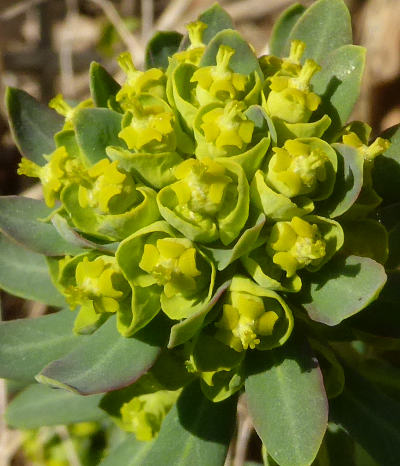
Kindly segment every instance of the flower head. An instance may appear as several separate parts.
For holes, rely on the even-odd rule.
[[[278,222],[272,227],[269,239],[267,243],[267,250],[272,257],[274,263],[286,272],[287,277],[291,277],[295,275],[296,271],[310,265],[314,265],[319,264],[326,254],[326,243],[316,224],[312,224],[298,217],[293,217],[291,221],[286,221]]]

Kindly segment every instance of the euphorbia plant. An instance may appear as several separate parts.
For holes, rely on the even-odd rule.
[[[124,430],[135,433],[103,462],[112,465],[223,465],[233,430],[238,396],[244,393],[255,428],[262,441],[264,462],[282,465],[337,464],[341,449],[348,448],[347,464],[357,464],[357,444],[361,444],[379,464],[399,464],[399,405],[388,396],[399,393],[382,373],[396,374],[393,366],[382,357],[385,350],[399,350],[395,311],[398,248],[388,257],[388,241],[395,245],[399,235],[398,195],[399,131],[395,128],[371,142],[369,125],[362,122],[346,123],[359,93],[365,50],[353,44],[349,14],[343,0],[319,0],[307,9],[297,3],[284,12],[274,28],[270,44],[271,54],[257,58],[251,46],[235,31],[228,15],[216,4],[187,26],[188,34],[156,33],[147,47],[145,71],[136,70],[133,58],[126,52],[117,59],[127,78],[121,86],[96,62],[90,69],[91,99],[71,106],[58,95],[46,109],[21,90],[8,89],[7,102],[12,133],[23,156],[18,173],[40,179],[45,202],[19,197],[0,198],[2,266],[0,284],[8,292],[64,309],[32,321],[7,322],[0,325],[0,374],[30,385],[9,406],[8,423],[19,427],[94,420],[107,413]],[[35,400],[51,412],[43,421],[32,406],[31,390],[35,390]],[[378,299],[387,279],[383,264],[387,261],[390,281]],[[63,398],[49,386],[64,390]],[[68,410],[78,402],[82,409]],[[354,315],[366,308],[365,317]],[[26,421],[16,414],[26,412]]]

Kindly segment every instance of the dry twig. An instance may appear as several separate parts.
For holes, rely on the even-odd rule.
[[[121,39],[125,45],[131,53],[134,58],[136,66],[140,67],[144,61],[144,48],[136,38],[129,30],[123,21],[120,15],[114,5],[108,0],[89,0],[93,3],[100,7],[103,11],[107,18],[114,27],[118,33]]]
[[[242,0],[242,1],[229,4],[225,6],[226,11],[232,16],[233,20],[238,21],[253,19],[259,19],[267,15],[275,12],[276,10],[281,9],[290,4],[293,3],[293,0],[271,0],[267,1],[253,0]]]
[[[155,25],[155,30],[166,30],[173,29],[179,21],[184,13],[189,7],[193,0],[172,0],[164,10]]]
[[[0,12],[0,21],[7,21],[13,19],[18,16],[27,12],[31,8],[47,0],[24,0],[26,1],[21,1],[14,5],[5,9],[4,11]]]

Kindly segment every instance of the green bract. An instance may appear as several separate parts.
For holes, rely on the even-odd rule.
[[[59,95],[50,104],[63,118],[15,88],[7,91],[7,106],[15,139],[23,155],[18,173],[40,179],[45,202],[5,196],[0,202],[0,286],[20,296],[70,308],[76,315],[66,310],[32,321],[32,334],[24,322],[6,322],[0,326],[0,376],[44,383],[85,395],[108,392],[99,405],[123,429],[150,443],[143,450],[136,441],[126,445],[128,461],[111,453],[107,464],[220,466],[225,460],[237,395],[246,390],[250,415],[266,449],[265,460],[284,466],[307,466],[314,462],[323,441],[317,464],[329,464],[332,431],[325,435],[328,419],[326,385],[332,402],[331,419],[363,445],[380,464],[399,464],[399,418],[387,420],[365,408],[371,400],[388,403],[363,377],[383,385],[388,395],[397,383],[382,382],[384,367],[373,375],[363,358],[369,354],[380,365],[382,351],[399,349],[398,335],[392,335],[398,298],[398,192],[389,186],[399,169],[399,131],[397,127],[370,143],[371,128],[363,122],[346,123],[359,92],[364,56],[360,47],[352,46],[349,14],[342,0],[317,0],[308,9],[296,4],[283,14],[274,28],[270,55],[259,57],[235,29],[227,13],[216,4],[187,26],[188,36],[161,31],[152,38],[146,50],[146,70],[137,70],[128,51],[117,59],[127,78],[120,85],[98,64],[92,64],[90,74],[91,98],[71,108]],[[371,439],[360,424],[382,426],[382,440]],[[386,281],[384,262],[391,268],[388,285],[377,299]],[[361,421],[347,417],[353,408]],[[388,333],[381,347],[374,340]],[[28,370],[18,361],[32,361]],[[369,305],[365,314],[354,315]]]

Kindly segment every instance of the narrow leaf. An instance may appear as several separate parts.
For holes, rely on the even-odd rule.
[[[153,68],[159,68],[166,69],[169,63],[169,59],[174,53],[178,51],[179,46],[183,37],[180,33],[172,31],[158,31],[150,40],[147,46],[145,60],[146,69]]]
[[[166,458],[169,465],[180,466],[223,466],[234,425],[236,410],[236,397],[232,397],[225,401],[214,403],[205,398],[201,392],[198,381],[196,381],[185,388],[177,402],[163,422],[161,430],[157,438],[152,444],[145,457],[141,459],[140,466],[150,466],[166,464]]]
[[[134,435],[130,435],[126,440],[122,442],[112,449],[108,456],[101,462],[99,466],[135,466],[142,465],[141,461],[146,458],[149,451],[153,446],[154,441],[152,442],[137,441]]]
[[[45,258],[40,254],[30,251],[10,240],[4,235],[0,234],[0,287],[9,293],[27,299],[35,300],[47,304],[60,307],[67,306],[63,297],[54,286],[50,278]]]
[[[352,35],[350,14],[343,0],[318,0],[305,11],[292,30],[289,37],[289,43],[293,40],[300,40],[306,43],[306,49],[302,59],[313,58],[319,65],[328,53],[344,45],[352,43]]]
[[[54,361],[44,368],[36,378],[39,382],[73,391],[85,395],[112,391],[126,386],[132,383],[152,366],[159,354],[162,337],[165,332],[163,328],[166,324],[165,320],[155,319],[144,329],[131,338],[126,338],[120,335],[116,328],[115,316],[111,316],[103,326],[63,358]]]
[[[54,134],[62,129],[64,119],[53,110],[41,104],[24,91],[15,88],[9,87],[6,92],[6,105],[12,134],[18,148],[22,155],[38,164],[42,167],[46,162],[42,154],[51,154],[55,149]]]
[[[105,68],[98,63],[92,61],[90,68],[90,90],[92,98],[97,107],[108,107],[108,102],[109,98],[115,96],[121,87],[108,72]]]
[[[333,144],[338,156],[338,167],[336,176],[336,180],[333,192],[328,200],[320,203],[320,211],[332,218],[335,218],[345,213],[356,201],[361,191],[363,183],[363,157],[357,150],[349,146],[342,144]]]
[[[332,122],[330,126],[324,135],[324,138],[332,137],[347,121],[359,96],[361,87],[361,82],[365,66],[365,56],[366,52],[363,47],[352,45],[346,45],[334,50],[319,63],[323,69],[320,72],[316,73],[312,81],[313,91],[321,97],[322,101],[313,119],[317,120],[326,114],[331,118]]]
[[[20,429],[34,429],[45,426],[68,424],[80,422],[97,421],[105,417],[104,412],[97,406],[102,395],[94,395],[86,397],[81,396],[62,390],[53,389],[39,384],[35,384],[28,387],[15,397],[9,405],[6,411],[6,421],[9,426]]]
[[[398,466],[400,462],[400,403],[386,396],[365,379],[352,371],[346,370],[346,385],[343,394],[331,402],[331,418],[345,429],[379,464],[387,466]]]
[[[300,299],[309,316],[314,320],[332,326],[337,325],[343,320],[357,313],[363,309],[377,297],[385,284],[387,277],[382,265],[367,257],[351,256],[346,257],[338,256],[333,259],[317,273],[307,275],[307,279],[304,279]]]
[[[269,455],[281,466],[305,466],[311,464],[317,454],[327,427],[328,413],[328,405],[323,383],[322,375],[317,361],[306,342],[298,337],[285,344],[283,347],[266,352],[255,352],[252,361],[249,361],[249,376],[246,382],[246,392],[250,414],[254,422],[255,429],[266,446]]]
[[[52,224],[45,223],[40,220],[49,216],[52,211],[43,201],[17,196],[5,196],[0,198],[0,228],[2,232],[29,249],[44,255],[55,256],[70,254],[78,254],[84,250],[74,245],[62,238]]]
[[[292,5],[283,12],[275,23],[273,27],[269,44],[271,54],[281,57],[288,56],[290,45],[288,40],[290,33],[295,25],[306,9],[303,5],[297,3]]]
[[[20,319],[0,323],[0,377],[26,382],[34,382],[35,375],[46,365],[55,359],[62,357],[88,337],[79,337],[73,334],[72,329],[76,315],[69,310],[63,310],[53,314],[44,316],[34,319]]]
[[[112,110],[101,108],[83,108],[76,112],[74,118],[74,124],[78,143],[86,162],[90,165],[94,164],[102,159],[107,158],[106,151],[106,147],[111,145],[119,147],[125,146],[122,140],[118,137],[121,127],[122,115]]]

